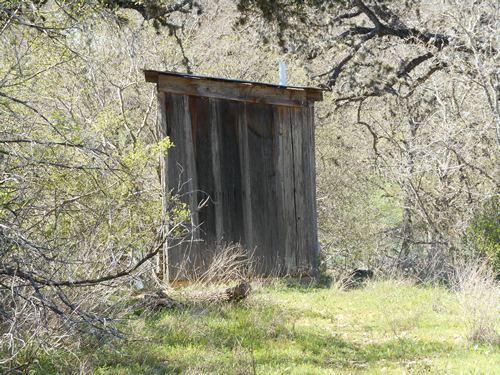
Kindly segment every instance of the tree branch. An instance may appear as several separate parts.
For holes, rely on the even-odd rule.
[[[172,4],[165,6],[160,5],[155,2],[142,2],[134,0],[104,0],[104,5],[111,9],[116,8],[133,9],[139,12],[145,20],[149,20],[162,18],[176,12],[188,12],[194,7],[201,9],[200,5],[195,0],[181,0]]]
[[[0,269],[0,275],[4,275],[12,277],[17,277],[30,282],[35,282],[36,284],[51,287],[83,287],[90,286],[113,280],[130,275],[130,274],[138,269],[147,261],[157,255],[164,245],[168,238],[170,233],[172,233],[182,224],[180,223],[169,229],[171,230],[158,242],[156,246],[131,267],[122,271],[112,274],[92,279],[85,279],[73,281],[55,281],[29,273],[19,268],[19,266],[16,268],[9,267]],[[172,247],[178,246],[180,244],[177,244]]]
[[[372,12],[370,8],[363,3],[363,1],[359,0],[355,0],[355,3],[359,10],[367,16],[374,25],[376,29],[380,29],[384,26],[382,24],[374,12]]]
[[[400,70],[397,75],[398,78],[408,75],[409,73],[421,64],[434,56],[434,54],[430,52],[429,52],[425,54],[417,57],[413,59],[407,64],[403,67]]]
[[[365,27],[357,27],[353,29],[354,33],[361,34],[366,34],[373,31],[378,36],[394,36],[404,40],[407,43],[423,42],[425,44],[434,46],[439,50],[449,45],[450,41],[449,37],[445,35],[436,33],[422,32],[414,28],[408,28],[402,25],[398,27],[392,27],[382,23],[373,11],[360,0],[355,0],[355,3],[359,10],[367,16],[374,25],[374,28],[369,31],[369,29]]]

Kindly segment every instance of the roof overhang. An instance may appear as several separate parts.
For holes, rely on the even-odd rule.
[[[166,71],[144,70],[145,81],[157,84],[158,91],[187,95],[206,97],[257,103],[263,103],[290,106],[305,106],[315,101],[321,101],[323,98],[322,90],[318,88],[304,87],[286,86],[257,82],[211,77]]]

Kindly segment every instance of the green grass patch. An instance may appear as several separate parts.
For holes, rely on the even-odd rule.
[[[500,350],[499,346],[475,345],[466,342],[467,328],[461,315],[456,296],[450,291],[434,287],[421,287],[394,281],[369,283],[364,289],[345,291],[335,289],[279,285],[271,287],[257,287],[246,302],[238,304],[202,306],[182,311],[166,311],[147,316],[140,316],[126,325],[131,339],[106,346],[87,354],[88,367],[96,374],[362,374],[405,374],[495,374],[500,367]]]

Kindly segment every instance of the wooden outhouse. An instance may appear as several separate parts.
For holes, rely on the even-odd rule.
[[[218,244],[239,243],[252,254],[257,274],[262,276],[285,275],[297,276],[314,275],[317,270],[319,251],[317,235],[315,192],[314,123],[314,102],[322,99],[322,90],[315,88],[295,87],[167,72],[145,70],[146,81],[157,84],[159,112],[159,130],[161,136],[170,138],[174,145],[167,153],[162,168],[162,182],[166,196],[171,193],[179,194],[191,209],[195,241],[194,245],[169,249],[166,255],[166,268],[170,279],[178,277],[181,267],[199,271],[206,267]]]

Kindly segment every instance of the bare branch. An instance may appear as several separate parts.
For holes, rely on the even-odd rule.
[[[430,52],[429,52],[425,54],[417,57],[413,59],[407,64],[403,67],[400,70],[397,75],[398,78],[401,77],[408,75],[409,73],[421,64],[434,56],[434,54]]]
[[[194,0],[181,0],[169,5],[163,6],[155,2],[141,2],[133,0],[107,0],[103,3],[111,9],[116,8],[133,9],[139,12],[144,18],[146,20],[158,19],[176,12],[189,12],[193,7],[201,8],[199,4]]]

